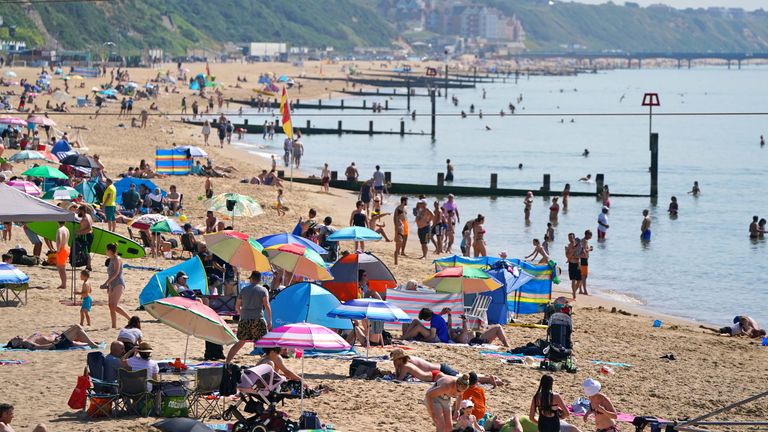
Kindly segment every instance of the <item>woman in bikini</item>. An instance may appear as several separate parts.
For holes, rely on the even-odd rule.
[[[61,333],[52,332],[46,335],[41,332],[37,332],[26,338],[19,336],[12,338],[5,347],[15,349],[40,350],[66,350],[75,347],[88,346],[92,348],[96,348],[100,345],[91,339],[81,326],[77,325],[73,325]]]
[[[567,408],[561,396],[552,391],[553,383],[553,377],[550,375],[542,375],[538,389],[532,400],[529,413],[530,420],[538,425],[538,432],[560,432],[560,420],[568,417],[569,413]]]
[[[543,265],[549,261],[549,256],[547,252],[538,239],[533,239],[532,243],[533,243],[534,248],[533,252],[524,258],[526,260],[535,261],[538,256],[541,256],[541,258],[538,262]],[[545,237],[545,243],[547,238]]]
[[[369,223],[369,219],[364,207],[365,205],[361,199],[356,202],[356,209],[351,213],[349,222],[350,226],[368,227]],[[355,241],[355,250],[365,251],[365,241]]]
[[[486,248],[486,244],[484,239],[485,231],[483,224],[485,220],[483,214],[478,214],[473,226],[474,238],[473,244],[475,257],[485,256],[487,255]]]
[[[586,424],[590,415],[594,415],[595,420],[596,432],[620,432],[617,423],[617,413],[611,401],[604,395],[600,392],[601,388],[601,384],[596,380],[588,378],[583,382],[583,386],[585,394],[589,399],[590,407],[583,417]]]
[[[464,374],[458,377],[450,376],[439,377],[426,393],[425,398],[425,403],[427,411],[435,426],[437,432],[450,432],[452,429],[452,398],[456,399],[457,406],[463,394],[469,387],[469,374]]]

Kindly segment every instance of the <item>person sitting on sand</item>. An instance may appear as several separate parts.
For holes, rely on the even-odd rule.
[[[447,325],[448,323],[450,337],[453,342],[461,344],[482,345],[487,344],[491,344],[497,339],[501,342],[503,346],[508,347],[508,341],[502,327],[498,324],[488,325],[483,333],[478,333],[473,337],[467,326],[467,320],[465,315],[461,315],[462,325],[460,328],[453,328],[452,324],[452,320],[449,307],[447,309],[448,317]]]
[[[402,339],[407,340],[417,340],[425,342],[436,343],[436,342],[451,343],[447,322],[440,316],[450,312],[448,308],[443,309],[440,314],[436,314],[428,308],[422,308],[419,313],[418,318],[411,322],[403,333]],[[420,320],[430,322],[430,327],[428,328],[421,324]]]
[[[0,432],[16,432],[10,425],[14,417],[14,406],[6,403],[0,403]],[[46,426],[42,424],[37,424],[31,432],[47,432]]]
[[[410,377],[425,382],[435,382],[442,376],[446,375],[451,376],[457,376],[458,372],[445,363],[438,363],[430,362],[420,357],[407,355],[403,349],[398,348],[390,351],[390,357],[395,368],[395,379],[400,380],[405,380]],[[504,384],[502,380],[492,375],[489,376],[477,375],[477,381],[484,384],[489,384],[495,387]]]
[[[589,398],[590,409],[584,414],[584,421],[586,424],[590,415],[594,415],[595,419],[596,432],[619,432],[617,425],[617,419],[618,413],[608,398],[600,392],[601,388],[599,381],[588,378],[583,383],[584,394]]]
[[[125,327],[121,329],[118,334],[117,340],[123,344],[125,351],[129,351],[136,345],[142,342],[143,334],[141,330],[141,321],[139,316],[133,315],[128,321]]]
[[[469,387],[469,374],[464,374],[458,377],[446,376],[439,377],[426,393],[424,402],[427,408],[427,412],[436,428],[436,432],[450,432],[452,427],[452,405],[451,398],[457,398],[453,408],[457,410],[463,392]]]
[[[68,329],[61,333],[52,332],[46,335],[41,332],[37,332],[26,338],[19,336],[12,338],[5,347],[15,349],[40,350],[66,350],[75,347],[81,347],[88,346],[94,349],[100,345],[91,339],[80,325],[72,325]]]
[[[756,321],[752,318],[748,316],[736,316],[733,320],[733,325],[724,327],[717,329],[701,325],[700,328],[712,331],[723,336],[747,336],[753,338],[761,337],[766,335],[766,329],[760,329]]]
[[[281,348],[274,347],[276,348],[262,348],[263,355],[256,365],[268,364],[273,368],[275,372],[281,375],[288,380],[293,381],[302,381],[300,377],[293,372],[285,365],[281,356],[280,357]]]

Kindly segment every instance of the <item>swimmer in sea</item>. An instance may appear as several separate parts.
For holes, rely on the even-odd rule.
[[[588,149],[585,148],[582,154],[582,156],[587,157],[588,157],[590,153]]]
[[[700,188],[699,187],[698,181],[694,181],[694,184],[692,190],[689,192],[688,193],[694,195],[692,196],[697,197],[701,192]]]
[[[579,180],[579,182],[591,183],[591,174],[587,174],[585,177],[581,177]]]
[[[671,201],[669,205],[668,212],[670,216],[675,217],[678,215],[678,210],[679,210],[678,206],[677,199],[675,196],[671,196]]]

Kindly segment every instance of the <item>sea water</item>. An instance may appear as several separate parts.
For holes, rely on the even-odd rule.
[[[426,136],[317,135],[304,137],[303,170],[318,174],[324,162],[341,175],[352,160],[366,179],[378,164],[398,182],[433,184],[449,157],[456,168],[454,185],[489,186],[490,173],[498,173],[499,188],[539,189],[544,172],[551,174],[553,191],[570,182],[573,191],[594,191],[596,185],[577,181],[586,174],[603,173],[612,193],[649,193],[649,116],[575,116],[579,113],[648,113],[641,103],[645,92],[659,93],[661,105],[655,113],[766,112],[768,68],[755,67],[742,69],[696,68],[689,70],[622,70],[575,76],[521,78],[516,85],[513,78],[504,83],[480,84],[473,90],[449,90],[449,98],[437,98],[436,112],[452,116],[438,116],[436,140]],[[657,116],[653,118],[653,131],[659,133],[659,198],[656,205],[648,198],[612,198],[607,242],[596,242],[596,220],[602,204],[593,198],[571,197],[568,212],[561,212],[550,253],[565,268],[564,249],[568,231],[581,237],[587,228],[594,232],[588,289],[641,303],[651,310],[723,325],[729,323],[734,315],[748,314],[768,326],[768,284],[767,240],[749,241],[747,229],[753,215],[768,217],[766,186],[768,148],[759,148],[759,135],[768,135],[768,116],[756,115],[724,116]],[[522,198],[457,197],[462,221],[481,213],[486,216],[487,249],[490,256],[503,250],[513,257],[523,257],[532,250],[531,239],[543,239],[548,219],[549,201],[538,196],[533,206],[530,225],[524,222]],[[334,128],[340,118],[345,128],[366,130],[371,119],[376,130],[398,130],[401,118],[409,131],[430,133],[429,98],[419,97],[410,100],[417,115],[414,121],[405,110],[405,97],[390,98],[390,110],[377,115],[366,111],[294,111],[293,126],[302,127],[309,119],[314,126]],[[247,136],[247,148],[254,153],[282,155],[282,135],[269,142],[256,135]],[[649,244],[640,243],[641,210],[650,209],[653,237]],[[549,117],[497,116],[502,109],[509,115],[508,103],[514,103],[518,114],[547,113]],[[668,217],[667,206],[672,195],[677,196],[681,212],[676,219]],[[470,103],[485,116],[461,118],[456,114],[470,111]],[[698,198],[688,194],[694,181],[699,181],[702,192]],[[368,103],[386,101],[383,97],[367,97]],[[248,118],[259,125],[269,116]],[[346,105],[360,105],[360,99],[351,98]],[[450,103],[453,94],[459,99],[458,107]],[[570,286],[564,274],[561,289]],[[398,197],[389,197],[388,204],[393,205]],[[586,147],[590,156],[581,156]]]

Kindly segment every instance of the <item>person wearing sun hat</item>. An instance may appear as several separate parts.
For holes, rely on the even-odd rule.
[[[122,366],[132,371],[146,370],[148,379],[147,386],[148,391],[152,391],[152,385],[148,380],[153,380],[157,381],[159,378],[159,368],[157,362],[150,358],[153,350],[152,346],[147,342],[141,342],[123,355],[121,359]]]
[[[587,378],[583,383],[584,394],[589,398],[590,407],[584,416],[584,421],[587,422],[590,415],[594,415],[595,421],[596,432],[619,432],[617,425],[617,412],[610,400],[606,396],[601,393],[601,385],[599,381],[589,378]]]
[[[461,400],[459,411],[459,415],[454,426],[454,430],[465,432],[481,432],[485,430],[478,424],[476,416],[472,412],[475,404],[469,399]]]

